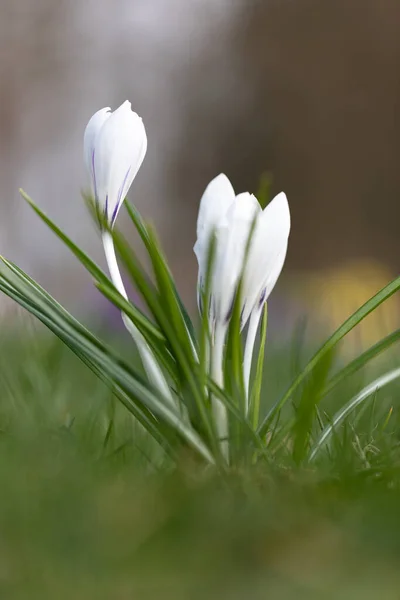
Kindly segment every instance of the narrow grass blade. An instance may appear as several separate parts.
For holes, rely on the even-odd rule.
[[[193,350],[191,342],[183,320],[180,321],[180,327],[170,313],[175,313],[176,320],[183,319],[176,314],[179,309],[170,287],[167,293],[169,275],[165,272],[165,268],[160,263],[160,270],[159,277],[164,294],[155,289],[153,285],[149,284],[143,271],[134,253],[119,232],[114,232],[114,239],[117,250],[123,261],[128,273],[137,287],[155,320],[166,339],[171,353],[177,365],[177,378],[180,383],[180,392],[184,389],[190,390],[192,400],[188,397],[187,409],[193,413],[193,406],[198,406],[198,414],[202,415],[200,408],[204,403],[204,391],[199,378],[196,374],[198,362]],[[207,427],[206,420],[203,425]],[[154,263],[159,259],[155,258]]]
[[[102,293],[108,299],[128,317],[138,328],[141,333],[145,332],[144,336],[146,340],[154,350],[154,346],[161,347],[165,350],[168,341],[158,327],[154,324],[130,302],[125,299],[117,290],[103,285],[104,284],[97,284],[96,286]]]
[[[259,351],[257,361],[256,373],[253,385],[250,400],[249,411],[251,422],[255,430],[258,428],[260,405],[261,393],[263,378],[263,372],[265,361],[265,350],[267,330],[268,312],[267,303],[264,304],[261,328]]]
[[[315,420],[317,407],[322,397],[324,388],[333,360],[333,349],[330,352],[326,353],[316,366],[311,375],[307,380],[304,386],[296,412],[296,417],[292,428],[293,436],[293,458],[296,464],[302,463],[306,456],[309,446],[309,442],[312,436],[313,425]]]
[[[246,411],[245,408],[245,386],[243,370],[243,346],[241,336],[241,317],[242,295],[242,281],[240,281],[234,300],[232,309],[232,313],[229,324],[226,353],[225,372],[225,380],[227,384],[227,389],[236,395],[238,399],[238,403],[241,407],[244,415]]]
[[[362,368],[369,362],[377,356],[389,348],[400,340],[400,328],[384,338],[368,349],[349,363],[342,369],[333,375],[333,376],[328,382],[324,392],[324,396],[329,394],[332,390],[346,378],[355,373]]]
[[[81,358],[86,357],[91,364],[111,378],[114,384],[120,387],[134,405],[143,405],[170,426],[209,462],[215,462],[209,450],[189,424],[184,421],[179,413],[161,399],[142,378],[118,358],[94,336],[56,302],[50,307],[46,305],[40,292],[40,286],[35,285],[16,273],[12,273],[16,280],[12,284],[0,273],[0,277],[1,288],[5,293],[19,302],[21,294],[25,299],[24,306],[34,314]],[[13,294],[13,287],[16,288],[17,294]],[[20,279],[22,287],[18,285]],[[46,298],[51,298],[48,294]]]
[[[153,229],[149,228],[147,229],[150,242],[149,253],[158,287],[160,298],[175,330],[176,335],[180,340],[182,346],[186,348],[187,353],[193,355],[193,359],[197,361],[197,348],[190,335],[187,324],[182,312],[182,303],[177,293],[176,286],[168,267],[167,262],[162,252],[159,242]]]
[[[261,207],[263,210],[268,205],[271,199],[271,190],[273,182],[273,178],[270,172],[263,172],[259,182],[259,186],[257,191],[256,196]]]
[[[320,401],[333,391],[338,385],[348,377],[354,374],[381,353],[388,349],[393,345],[400,340],[400,330],[397,330],[380,341],[349,363],[335,374],[333,376],[327,383],[322,392],[320,399]],[[296,417],[293,417],[288,420],[280,431],[277,441],[279,443],[282,437],[286,436],[291,429],[295,426],[296,421]],[[271,439],[270,444],[274,441]]]
[[[135,205],[131,204],[127,199],[124,203],[124,205],[132,222],[137,230],[146,248],[148,248],[149,238],[146,225]]]
[[[138,328],[144,337],[151,336],[165,342],[165,339],[157,327],[137,308],[133,304],[128,302],[116,291],[114,286],[107,276],[93,260],[89,257],[59,228],[34,202],[23,190],[19,190],[22,196],[41,219],[70,250],[93,277],[99,290],[118,308],[125,312],[129,312],[129,317]]]
[[[261,437],[258,434],[252,427],[251,424],[245,416],[240,408],[235,403],[227,392],[221,388],[210,378],[208,384],[211,393],[219,399],[225,406],[230,414],[232,415],[233,419],[239,423],[245,433],[247,438],[253,442],[253,448],[264,454],[266,453],[266,448]],[[249,451],[253,449],[249,449]]]
[[[22,196],[40,218],[55,234],[72,252],[81,263],[97,281],[111,284],[107,276],[94,261],[87,256],[57,225],[48,217],[22,189],[19,190]]]
[[[312,371],[325,354],[334,348],[339,341],[343,338],[370,313],[386,300],[400,289],[400,277],[398,277],[382,289],[344,322],[336,331],[323,345],[311,359],[303,370],[297,377],[284,395],[270,410],[264,419],[259,429],[261,437],[267,433],[271,419],[275,413],[281,409],[292,396],[298,387]]]
[[[128,395],[118,386],[114,383],[112,379],[101,370],[85,355],[80,352],[78,347],[72,348],[64,339],[64,341],[82,362],[96,374],[112,391],[115,396],[137,420],[152,437],[164,450],[172,460],[177,461],[176,442],[171,435],[171,432],[166,427],[161,433],[160,428],[160,424],[151,412],[144,407],[141,407],[131,401]]]
[[[375,380],[363,389],[339,410],[332,419],[332,423],[325,427],[312,449],[309,456],[309,461],[313,460],[335,430],[347,417],[352,411],[373,394],[393,381],[400,378],[400,368],[397,368],[383,375]]]
[[[156,240],[158,249],[158,253],[160,253],[160,249],[157,241],[151,233],[149,233],[148,227],[142,218],[139,212],[135,206],[126,201],[125,206],[129,216],[140,236],[151,258],[154,254],[155,247],[154,243]],[[184,321],[193,346],[195,348],[197,348],[197,340],[196,335],[192,321],[189,316],[178,292],[174,281],[172,277],[170,277],[170,284]],[[166,265],[166,262],[161,252],[162,259]]]

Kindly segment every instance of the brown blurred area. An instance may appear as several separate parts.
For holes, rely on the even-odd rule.
[[[75,2],[67,0],[3,0],[0,9],[0,170],[1,192],[0,251],[18,262],[63,301],[81,308],[89,294],[90,280],[18,197],[18,186],[23,186],[64,228],[96,258],[102,261],[100,245],[78,194],[85,181],[81,148],[84,126],[93,112],[104,105],[115,107],[127,97],[145,121],[149,138],[148,156],[130,194],[143,214],[156,223],[184,298],[194,306],[196,265],[192,250],[198,201],[208,181],[224,170],[239,191],[256,191],[263,172],[273,174],[273,192],[286,191],[292,211],[292,231],[283,284],[294,274],[334,273],[335,278],[341,266],[359,260],[381,264],[383,285],[387,273],[399,273],[400,176],[400,4],[392,0],[168,0],[114,0]],[[276,293],[285,294],[285,286],[280,283]]]

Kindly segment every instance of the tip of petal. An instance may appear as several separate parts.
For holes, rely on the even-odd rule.
[[[102,122],[104,119],[104,115],[111,112],[111,108],[109,107],[105,107],[101,109],[100,109],[93,114],[88,123],[88,125],[92,123],[96,124]]]
[[[270,204],[274,203],[281,206],[282,210],[284,208],[288,210],[289,212],[289,206],[286,194],[283,192],[278,193],[273,199]]]
[[[288,203],[286,194],[283,192],[281,192],[275,196],[273,200],[273,201],[280,202],[284,202]]]
[[[237,218],[241,217],[246,219],[246,221],[254,219],[261,211],[261,207],[256,197],[248,192],[244,192],[237,195],[235,201],[232,205],[230,209],[230,214],[235,214]]]
[[[230,181],[228,177],[223,173],[221,173],[215,177],[211,182],[220,182],[229,183],[230,185]]]
[[[115,115],[122,116],[122,114],[124,118],[130,118],[130,119],[142,122],[142,118],[134,111],[132,109],[131,103],[129,100],[125,100],[113,113]]]
[[[213,194],[226,196],[232,199],[236,196],[232,185],[228,177],[223,173],[221,173],[213,179],[211,181],[208,185],[206,189],[207,192],[212,192]]]
[[[119,109],[123,109],[122,108],[126,109],[131,110],[131,102],[128,100],[126,100],[120,105]]]
[[[288,231],[290,230],[291,219],[289,206],[286,194],[283,192],[277,194],[274,198],[267,206],[263,211],[266,215],[270,215],[268,218],[271,218],[271,212],[274,214],[274,218],[279,220],[282,224],[286,224]]]
[[[129,118],[132,122],[134,122],[142,124],[143,122],[142,118],[134,111],[132,109],[131,102],[127,100],[119,106],[114,112],[113,114],[116,114],[125,118]]]

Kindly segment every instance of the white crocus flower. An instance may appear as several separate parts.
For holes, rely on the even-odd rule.
[[[247,394],[249,387],[250,373],[255,339],[263,307],[273,289],[282,270],[286,255],[290,230],[290,214],[287,199],[285,193],[280,193],[270,202],[257,219],[243,275],[242,316],[242,326],[250,319],[247,335],[244,358],[244,377]]]
[[[114,286],[124,298],[128,298],[118,265],[111,231],[121,206],[142,163],[147,149],[147,138],[142,119],[131,108],[130,102],[126,101],[112,113],[109,108],[103,108],[94,114],[87,125],[84,136],[84,157],[90,177],[92,192],[98,214],[102,215],[108,225],[109,229],[101,224],[103,245],[109,270]],[[122,312],[124,324],[137,345],[145,369],[149,379],[168,401],[173,402],[171,392],[160,367],[143,336],[131,320]]]
[[[285,194],[280,193],[263,211],[254,195],[247,193],[236,195],[228,178],[222,173],[208,185],[201,200],[197,226],[197,239],[194,250],[198,260],[199,268],[198,286],[200,299],[206,276],[208,247],[213,233],[216,238],[216,246],[211,283],[210,312],[213,340],[212,374],[217,383],[222,385],[222,367],[225,338],[239,281],[243,273],[241,299],[241,326],[244,327],[250,317],[250,322],[245,352],[244,371],[246,390],[248,392],[250,369],[254,343],[263,305],[267,300],[279,276],[285,259],[290,228],[290,212]],[[217,399],[213,404],[221,438],[227,436],[227,420],[225,408]]]
[[[89,121],[84,134],[84,157],[90,177],[92,190],[97,209],[105,218],[110,227],[114,225],[118,212],[139,169],[145,156],[147,148],[147,138],[145,128],[141,118],[131,110],[130,101],[126,101],[112,113],[109,108],[104,108],[95,113]]]

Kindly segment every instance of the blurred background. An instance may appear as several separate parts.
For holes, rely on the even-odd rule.
[[[156,225],[184,300],[195,315],[197,266],[193,250],[199,199],[208,182],[223,170],[238,190],[256,192],[269,180],[272,194],[285,190],[293,218],[286,266],[271,297],[268,327],[277,344],[267,345],[266,399],[278,399],[299,370],[309,347],[289,343],[303,332],[303,315],[312,315],[311,326],[331,330],[400,272],[400,1],[388,0],[0,0],[0,253],[15,261],[85,322],[106,328],[116,346],[131,343],[119,316],[95,290],[90,277],[18,195],[20,186],[101,265],[105,266],[100,241],[80,194],[86,183],[81,139],[88,120],[102,106],[118,107],[126,98],[144,119],[149,139],[148,154],[129,194],[143,215]],[[376,394],[355,414],[333,445],[332,455],[318,470],[294,468],[288,441],[280,458],[262,471],[240,472],[222,481],[206,472],[197,479],[191,462],[182,457],[182,474],[159,468],[151,444],[112,393],[51,335],[47,340],[35,335],[36,326],[0,294],[0,336],[0,598],[16,600],[163,598],[167,599],[266,598],[318,600],[322,598],[399,600],[400,521],[398,388]],[[343,351],[354,353],[399,327],[400,309],[397,294],[347,337]],[[371,379],[374,367],[344,385],[322,410],[341,405]],[[23,326],[6,338],[10,314]],[[385,358],[384,369],[399,367],[396,353]],[[130,231],[122,209],[118,224]]]
[[[1,185],[0,252],[18,263],[67,306],[81,314],[107,311],[105,302],[94,292],[90,278],[19,197],[18,188],[23,187],[86,251],[103,264],[100,242],[79,193],[86,183],[82,157],[82,135],[89,117],[102,106],[116,107],[127,98],[144,120],[150,141],[147,157],[129,195],[145,217],[155,222],[184,300],[195,310],[196,261],[192,251],[199,198],[210,179],[224,170],[238,191],[258,191],[262,174],[271,176],[273,194],[285,190],[292,210],[292,230],[286,267],[272,299],[271,320],[279,330],[309,311],[332,327],[398,273],[400,242],[399,232],[400,202],[400,4],[392,0],[217,0],[34,0],[2,0],[0,11],[0,177]],[[382,317],[386,329],[397,327],[400,315],[396,298]],[[367,329],[375,336],[376,324]]]

